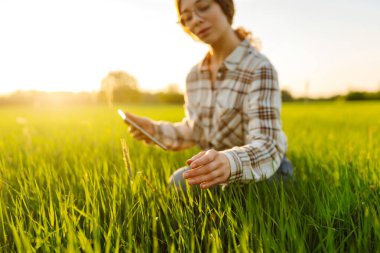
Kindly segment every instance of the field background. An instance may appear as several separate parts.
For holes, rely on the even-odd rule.
[[[293,162],[295,169],[294,181],[286,184],[262,182],[255,184],[228,187],[224,192],[215,190],[205,191],[199,196],[187,196],[179,195],[167,188],[168,178],[175,169],[184,165],[185,160],[200,150],[195,148],[181,152],[164,152],[157,148],[132,140],[116,112],[117,108],[95,107],[0,107],[0,251],[35,252],[56,252],[179,251],[226,252],[230,251],[257,252],[380,252],[380,180],[380,103],[335,103],[284,103],[282,116],[284,128],[289,140],[288,158]],[[127,106],[131,112],[157,119],[177,121],[183,117],[182,106]],[[129,148],[131,175],[123,158],[123,142]]]

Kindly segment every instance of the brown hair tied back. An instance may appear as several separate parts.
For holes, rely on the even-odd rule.
[[[235,9],[233,0],[214,0],[221,8],[224,14],[225,14],[230,25],[232,25],[234,16],[235,14]],[[242,27],[238,27],[235,31],[235,32],[240,39],[246,39],[255,46],[260,48],[260,42],[256,42],[256,40],[254,40],[251,32]],[[180,10],[181,0],[176,0],[176,7],[178,15],[179,16],[181,15]],[[189,30],[182,26],[185,32],[193,36]]]

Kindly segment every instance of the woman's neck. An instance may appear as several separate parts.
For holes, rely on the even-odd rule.
[[[229,28],[225,33],[225,34],[220,37],[220,39],[211,45],[210,46],[210,53],[211,57],[212,65],[215,65],[220,66],[228,55],[241,43],[240,39],[232,28]]]

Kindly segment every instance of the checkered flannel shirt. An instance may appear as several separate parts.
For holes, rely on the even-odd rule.
[[[277,74],[274,68],[266,57],[258,52],[247,40],[243,40],[235,50],[227,57],[217,73],[216,84],[212,85],[210,73],[206,64],[209,55],[199,64],[193,67],[187,77],[185,99],[185,117],[182,122],[174,123],[159,121],[154,121],[155,131],[155,136],[172,150],[179,150],[198,145],[202,150],[213,149],[223,152],[228,158],[231,169],[231,174],[228,183],[236,181],[241,182],[258,181],[270,177],[276,172],[287,149],[287,139],[281,128],[280,112],[281,108],[281,94],[279,88]]]

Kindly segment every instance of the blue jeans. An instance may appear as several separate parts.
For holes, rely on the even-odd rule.
[[[281,180],[286,181],[292,178],[294,169],[292,164],[290,160],[288,160],[285,155],[282,160],[279,168],[273,176],[268,179],[268,181],[272,182],[273,181],[277,181]],[[191,168],[189,166],[185,166],[175,171],[171,176],[169,180],[169,185],[171,186],[175,186],[177,190],[186,192],[187,191],[189,187],[186,183],[186,181],[183,177],[183,173]],[[199,185],[195,185],[190,187],[194,189],[194,190],[198,191],[200,189]]]

